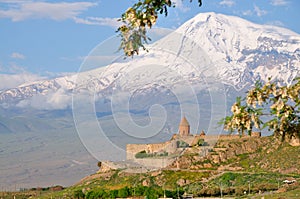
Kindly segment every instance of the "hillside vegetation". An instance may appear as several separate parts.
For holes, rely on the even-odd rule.
[[[197,146],[188,149],[185,154],[178,159],[179,169],[173,165],[161,170],[135,174],[126,172],[122,170],[113,170],[105,172],[99,172],[86,177],[76,184],[61,191],[55,192],[51,191],[39,192],[31,192],[32,197],[47,198],[112,198],[132,196],[146,196],[150,198],[162,197],[165,192],[167,196],[175,198],[185,192],[197,196],[220,196],[222,190],[223,195],[237,198],[244,197],[249,194],[255,198],[261,198],[261,194],[266,194],[264,198],[299,198],[300,194],[300,187],[298,183],[300,180],[300,146],[291,146],[287,143],[282,143],[273,137],[262,137],[260,138],[244,138],[223,140],[219,140],[215,146],[207,153],[205,157],[198,155],[201,147]],[[282,182],[285,180],[296,181],[289,184]]]

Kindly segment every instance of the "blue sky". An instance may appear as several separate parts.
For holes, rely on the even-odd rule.
[[[131,5],[136,1],[129,0],[83,0],[79,1],[67,0],[0,0],[0,72],[2,80],[5,80],[3,75],[14,74],[28,74],[27,80],[23,78],[20,82],[35,79],[39,76],[44,75],[54,75],[66,72],[77,72],[83,59],[96,45],[110,37],[116,35],[115,31],[117,27],[116,19]],[[191,3],[187,0],[175,0],[177,7],[169,10],[169,17],[160,16],[156,27],[161,27],[174,29],[200,12],[213,12],[239,16],[256,23],[263,24],[271,24],[284,27],[300,34],[300,0],[203,0],[203,6],[199,8],[196,0]]]

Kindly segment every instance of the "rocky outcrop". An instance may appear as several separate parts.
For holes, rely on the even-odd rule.
[[[223,167],[219,165],[231,159],[238,159],[238,156],[244,154],[251,154],[256,152],[260,148],[264,148],[264,150],[274,150],[274,147],[269,148],[265,147],[269,144],[269,138],[260,138],[259,136],[247,137],[243,137],[241,138],[237,136],[229,137],[231,136],[222,136],[223,139],[219,139],[215,146],[205,147],[198,147],[187,149],[185,153],[174,162],[170,167],[181,169],[190,169],[194,170],[203,169],[210,169],[214,168],[220,170],[241,170],[241,167],[231,167],[229,166]]]

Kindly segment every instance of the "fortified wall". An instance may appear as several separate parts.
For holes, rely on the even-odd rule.
[[[178,134],[174,134],[170,140],[165,142],[160,143],[138,144],[126,144],[126,161],[114,163],[115,162],[108,162],[103,166],[102,170],[104,171],[110,169],[125,169],[129,171],[135,172],[145,170],[145,172],[150,169],[157,169],[166,167],[174,162],[177,156],[185,152],[185,149],[199,144],[199,140],[202,139],[201,143],[205,142],[206,146],[213,147],[217,140],[230,140],[239,139],[242,137],[239,135],[206,135],[203,131],[199,134],[195,135],[190,134],[190,126],[186,118],[184,116],[180,122]],[[261,137],[261,132],[252,132],[250,136],[246,135],[241,138]]]
[[[194,135],[190,134],[190,126],[186,118],[183,117],[179,125],[179,130],[178,134],[174,134],[170,140],[162,143],[144,144],[126,144],[126,155],[127,160],[131,160],[135,162],[139,163],[143,165],[151,165],[156,164],[164,167],[168,165],[172,158],[168,157],[168,155],[173,154],[178,154],[184,150],[184,146],[180,146],[180,144],[187,145],[186,147],[193,146],[197,144],[199,140],[205,136],[204,132],[199,135]],[[136,158],[136,154],[142,152],[146,154],[150,154],[155,155],[155,157],[147,158]],[[156,162],[154,163],[154,159]]]
[[[218,139],[221,140],[230,140],[242,138],[258,137],[261,137],[261,132],[251,132],[251,135],[246,135],[242,136],[238,135],[220,135]]]
[[[176,141],[172,140],[169,141],[161,143],[145,144],[127,144],[126,147],[126,159],[128,160],[132,160],[136,159],[135,156],[138,153],[142,151],[144,151],[148,154],[159,153],[167,152],[168,153],[173,153],[175,152],[177,148],[177,144]]]

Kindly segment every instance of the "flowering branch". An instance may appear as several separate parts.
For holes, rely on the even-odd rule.
[[[121,38],[120,50],[122,48],[126,56],[132,56],[135,54],[139,55],[139,48],[146,50],[144,44],[147,44],[150,39],[147,35],[147,28],[151,28],[156,22],[159,14],[164,14],[166,17],[168,14],[168,8],[176,6],[171,0],[139,0],[139,1],[132,6],[133,7],[128,8],[126,12],[122,14],[121,20],[124,24],[118,28],[117,33],[118,31]],[[198,0],[200,7],[202,4],[202,0]]]
[[[244,99],[238,98],[231,108],[232,115],[226,117],[222,122],[225,130],[233,132],[236,129],[240,135],[244,135],[245,130],[250,134],[251,134],[253,127],[260,129],[268,127],[268,129],[273,131],[275,136],[281,136],[283,141],[287,135],[290,138],[294,136],[300,138],[300,78],[296,78],[292,84],[288,86],[278,86],[278,82],[272,82],[269,80],[264,86],[261,82],[256,83],[255,87],[248,91],[246,96]],[[269,120],[262,126],[263,123],[261,119],[262,116],[268,116]]]

